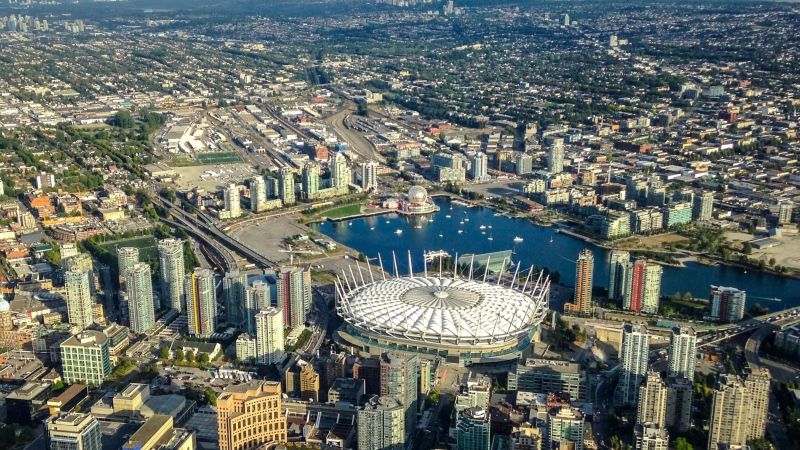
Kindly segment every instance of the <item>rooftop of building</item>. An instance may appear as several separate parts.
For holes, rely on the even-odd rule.
[[[90,414],[67,412],[55,415],[48,419],[51,425],[56,427],[60,426],[73,427],[77,426],[87,419],[87,417],[91,418]]]
[[[149,394],[149,385],[145,384],[137,383],[131,383],[120,392],[115,394],[115,398],[122,399],[128,399],[133,398],[138,395],[143,394],[146,390]]]
[[[543,359],[527,358],[523,367],[544,370],[549,370],[562,373],[580,373],[580,365],[569,361]]]
[[[130,438],[123,447],[123,449],[133,449],[146,442],[167,424],[172,424],[172,417],[165,415],[154,415],[141,426]]]
[[[389,410],[401,407],[399,402],[393,398],[386,396],[373,396],[367,403],[364,407],[364,410]]]
[[[76,397],[84,393],[88,393],[88,389],[87,385],[79,384],[76,383],[68,387],[66,390],[56,397],[48,401],[48,404],[58,405],[62,405],[67,403]]]
[[[365,380],[361,379],[347,378],[337,378],[334,382],[330,389],[337,391],[356,391],[362,388],[365,384]]]
[[[7,400],[13,399],[16,400],[33,400],[44,392],[50,389],[49,383],[36,383],[28,382],[18,389],[6,396]]]
[[[106,344],[109,338],[101,331],[85,329],[78,334],[67,339],[60,345],[63,347],[82,347],[87,348],[99,346]]]
[[[159,395],[150,397],[141,408],[143,413],[151,412],[158,415],[170,415],[177,411],[180,408],[185,405],[186,399],[184,396],[175,394],[169,394],[165,395]]]

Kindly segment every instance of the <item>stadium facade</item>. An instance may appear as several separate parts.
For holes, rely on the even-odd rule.
[[[398,276],[395,261],[395,277],[380,275],[359,264],[338,275],[336,285],[336,309],[345,322],[336,334],[336,341],[365,355],[376,355],[388,351],[415,353],[423,358],[444,358],[447,362],[468,365],[505,362],[528,357],[531,342],[537,337],[539,326],[546,314],[549,304],[549,279],[540,273],[532,274],[532,269],[520,275],[518,265],[515,273],[503,272],[496,274],[496,281],[488,282],[484,273],[480,278],[458,273],[458,268],[448,273],[438,272]]]

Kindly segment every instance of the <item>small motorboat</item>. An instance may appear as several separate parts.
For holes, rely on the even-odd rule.
[[[401,229],[397,229],[395,232],[395,234],[399,234],[398,235],[402,234],[402,230]]]
[[[522,242],[523,240],[523,238],[517,236],[512,240],[515,242]]]

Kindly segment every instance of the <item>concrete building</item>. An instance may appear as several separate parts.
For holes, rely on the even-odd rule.
[[[478,407],[464,409],[459,415],[456,430],[456,450],[491,450],[490,414],[488,410]]]
[[[745,434],[747,440],[759,439],[765,437],[766,425],[769,415],[769,402],[771,377],[769,371],[759,367],[751,369],[749,374],[746,376],[744,384],[749,396],[749,402],[747,405],[747,410],[748,416]]]
[[[616,300],[622,300],[626,292],[626,287],[628,284],[628,272],[630,261],[630,253],[622,250],[614,250],[610,253],[609,266],[609,272],[608,291],[609,299]]]
[[[573,303],[566,303],[564,307],[565,313],[583,315],[591,315],[592,311],[592,295],[593,281],[594,255],[592,251],[588,249],[584,249],[580,254],[577,261],[574,296]]]
[[[225,188],[223,192],[224,209],[230,212],[230,218],[237,218],[241,216],[241,210],[240,195],[238,187],[234,184],[229,184],[227,188]]]
[[[184,266],[183,241],[179,239],[165,239],[158,242],[159,263],[159,267],[161,278],[161,300],[163,309],[176,309],[179,313],[185,311],[186,307],[184,295],[184,275],[185,271]]]
[[[516,155],[515,160],[515,173],[518,175],[525,175],[529,174],[533,172],[533,160],[532,156],[521,152]]]
[[[314,162],[308,162],[303,166],[302,173],[302,184],[301,193],[304,199],[315,199],[318,197],[320,176],[320,168],[318,164]]]
[[[267,190],[267,184],[262,176],[255,176],[250,185],[250,203],[251,211],[256,213],[263,212],[268,199]]]
[[[670,343],[668,351],[669,376],[676,377],[682,377],[690,380],[694,380],[694,372],[696,361],[696,330],[692,327],[682,326],[677,326],[672,329],[670,336]]]
[[[654,423],[639,423],[634,428],[635,450],[669,450],[669,435],[666,429],[661,425]]]
[[[51,450],[102,450],[100,425],[98,420],[90,414],[74,413],[61,413],[52,416],[45,421],[44,433],[45,447]]]
[[[550,445],[549,449],[566,449],[583,450],[584,446],[585,416],[581,410],[576,408],[562,407],[554,407],[548,413],[548,437]]]
[[[518,365],[516,370],[508,373],[508,391],[535,392],[539,393],[552,392],[560,392],[569,395],[571,401],[585,401],[587,397],[587,383],[585,371],[581,369],[579,364],[567,361],[536,359],[528,359],[524,365]]]
[[[404,357],[395,353],[383,353],[380,358],[380,376],[381,396],[387,396],[395,399],[405,408],[405,432],[408,437],[415,431],[418,406],[418,383],[419,361],[418,356]]]
[[[664,207],[664,228],[669,229],[684,224],[690,223],[692,219],[692,205],[687,202],[676,202]]]
[[[378,189],[378,173],[377,175],[378,164],[373,161],[369,161],[369,162],[361,164],[361,187],[366,191],[370,191]]]
[[[786,326],[779,330],[775,334],[775,346],[787,355],[795,356],[800,354],[800,325],[789,325],[791,326]]]
[[[358,410],[358,450],[402,450],[406,449],[405,422],[406,412],[404,406],[394,398],[386,396],[373,396],[362,409]]]
[[[169,415],[155,414],[150,417],[128,440],[122,447],[122,450],[193,450],[196,448],[195,433],[191,431],[183,429],[177,429],[173,427],[173,417]]]
[[[196,268],[191,274],[187,274],[184,279],[184,289],[186,300],[186,307],[188,319],[188,334],[200,337],[207,337],[214,333],[217,327],[216,294],[216,289],[213,270],[208,269]]]
[[[142,406],[150,397],[150,389],[148,384],[136,383],[130,383],[120,392],[114,394],[112,401],[113,410],[115,415],[132,417],[138,415]]]
[[[94,322],[92,311],[93,299],[91,285],[92,272],[76,268],[72,268],[65,273],[66,298],[68,318],[69,322],[75,324],[78,328],[83,329],[87,327]]]
[[[226,323],[231,326],[241,329],[246,323],[245,310],[245,291],[247,287],[247,274],[236,269],[234,269],[226,273],[222,281],[222,285],[225,301]]]
[[[265,444],[274,444],[286,442],[287,438],[286,420],[282,410],[282,399],[280,383],[263,381],[252,381],[247,383],[229,387],[217,398],[217,410],[219,445],[220,450],[238,450],[255,448]]]
[[[779,203],[778,220],[778,225],[783,225],[791,223],[792,217],[793,208],[793,204],[791,200],[784,200]]]
[[[47,416],[46,402],[52,397],[52,386],[48,383],[39,383],[27,382],[17,389],[10,393],[5,397],[6,423],[24,426],[34,426]]]
[[[106,378],[110,375],[112,370],[107,336],[103,332],[94,330],[85,330],[80,333],[67,339],[60,344],[60,352],[63,374],[63,381],[68,384],[77,383],[100,386]]]
[[[284,325],[288,327],[295,328],[304,324],[306,315],[310,311],[311,305],[311,288],[310,267],[282,266],[277,274],[277,305],[282,308],[284,315]]]
[[[666,420],[665,419],[667,395],[667,387],[658,372],[648,372],[642,384],[639,389],[639,395],[637,413],[637,423],[653,423],[657,425],[661,428],[665,427]]]
[[[713,211],[713,192],[704,192],[694,197],[692,209],[692,219],[699,222],[707,222],[711,220]]]
[[[328,403],[336,404],[342,402],[356,406],[360,404],[360,400],[364,393],[365,384],[363,380],[351,378],[337,378],[328,390]]]
[[[748,405],[750,401],[750,396],[745,386],[737,376],[728,374],[723,374],[718,377],[713,398],[708,443],[710,449],[717,448],[717,444],[740,445],[746,445],[747,436]]]
[[[296,202],[295,193],[294,173],[287,167],[285,167],[280,169],[278,180],[278,198],[282,201],[284,206],[292,205]]]
[[[663,270],[660,265],[642,260],[637,260],[629,269],[628,285],[623,298],[623,307],[638,313],[651,314],[657,314],[659,305],[660,295],[661,281]]]
[[[255,317],[256,327],[256,359],[257,363],[265,365],[276,364],[282,360],[284,356],[284,332],[283,313],[279,308],[270,307],[270,308],[261,310]]]
[[[236,357],[240,360],[249,363],[254,363],[256,359],[256,345],[257,347],[256,338],[244,332],[238,336],[235,344],[236,352]]]
[[[730,287],[714,286],[712,284],[710,296],[710,320],[718,322],[734,323],[742,319],[744,314],[746,299],[746,292],[735,288]]]
[[[665,426],[680,433],[686,433],[690,429],[692,412],[693,384],[689,379],[677,377],[667,377],[667,396],[665,418]]]
[[[302,401],[319,402],[319,393],[321,385],[321,378],[319,373],[315,369],[313,365],[309,363],[304,365],[300,370],[299,379],[299,396]]]
[[[622,366],[620,370],[619,381],[616,394],[618,404],[629,404],[634,405],[638,403],[638,389],[648,369],[648,330],[646,326],[633,324],[625,324],[623,328],[622,345],[620,353],[620,358]]]
[[[138,333],[144,333],[152,329],[155,323],[154,304],[152,283],[150,267],[148,263],[136,263],[126,271],[126,289],[128,296],[128,304],[131,330]]]
[[[244,292],[244,310],[243,317],[244,321],[242,327],[244,331],[254,336],[257,334],[255,317],[260,310],[271,308],[271,290],[269,285],[261,280],[256,280],[249,286],[245,287]]]
[[[474,376],[470,373],[470,376],[466,384],[461,385],[458,393],[455,398],[455,409],[457,414],[469,408],[481,408],[487,410],[489,406],[491,393],[491,379],[482,375]]]
[[[547,161],[547,171],[553,174],[557,174],[563,172],[564,154],[564,149],[563,145],[559,144],[553,144],[548,148]]]

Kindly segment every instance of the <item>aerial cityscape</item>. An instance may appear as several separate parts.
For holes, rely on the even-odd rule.
[[[800,136],[800,3],[750,0],[540,0],[299,0],[292,2],[241,0],[10,0],[0,4],[0,442],[6,450],[800,450]]]

